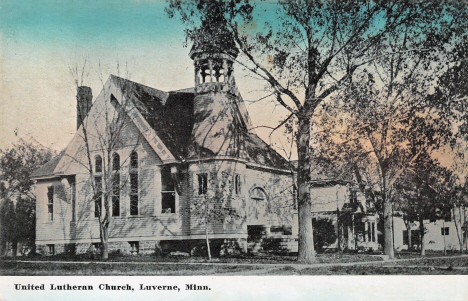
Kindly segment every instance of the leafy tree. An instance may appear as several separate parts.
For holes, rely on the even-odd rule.
[[[331,244],[335,242],[337,238],[335,228],[331,220],[327,219],[313,219],[312,223],[314,228],[313,227],[314,233],[314,247],[317,252],[322,252],[324,246]]]
[[[450,49],[448,66],[442,76],[438,79],[435,91],[431,98],[432,103],[439,108],[442,113],[441,118],[449,120],[453,125],[456,139],[451,146],[456,155],[453,158],[453,169],[465,180],[464,187],[461,183],[453,189],[456,196],[452,198],[453,207],[452,212],[457,231],[458,240],[462,251],[464,238],[460,227],[466,223],[466,206],[468,202],[468,184],[466,180],[468,173],[468,158],[466,154],[468,139],[468,37],[462,34],[462,38]]]
[[[16,255],[17,244],[21,243],[33,250],[35,246],[35,214],[36,198],[32,186],[32,182],[29,177],[37,168],[49,161],[54,153],[48,148],[41,145],[35,141],[30,142],[20,138],[10,149],[0,150],[0,174],[1,188],[0,220],[1,246],[2,254],[6,251],[5,248],[8,242],[12,245],[13,255]]]
[[[396,210],[397,209],[403,213],[403,217],[408,224],[417,221],[419,225],[421,247],[420,249],[421,255],[425,255],[425,238],[426,230],[424,224],[424,220],[435,220],[440,219],[447,220],[451,214],[453,190],[456,179],[452,172],[425,154],[417,159],[413,167],[407,169],[402,177],[397,181],[395,194],[398,199]]]
[[[417,160],[423,157],[428,159],[433,152],[452,140],[451,124],[446,120],[440,118],[440,110],[433,106],[426,95],[430,82],[436,71],[428,73],[425,59],[421,58],[415,64],[411,65],[415,59],[405,55],[397,54],[388,60],[375,60],[372,67],[357,73],[343,89],[321,107],[321,115],[315,119],[317,131],[314,141],[322,149],[317,155],[318,159],[335,162],[342,176],[351,177],[357,184],[363,194],[367,196],[369,203],[373,203],[384,221],[385,237],[385,246],[392,245],[392,208],[395,202],[395,184],[408,169],[414,168]],[[391,45],[397,51],[402,45]],[[393,256],[393,247],[386,253]]]
[[[337,91],[352,78],[354,73],[371,64],[375,59],[396,55],[390,41],[405,41],[405,49],[397,51],[409,54],[427,55],[429,49],[442,48],[441,41],[449,43],[454,36],[456,27],[462,28],[466,22],[466,7],[461,3],[455,1],[440,3],[430,1],[416,2],[388,1],[305,1],[251,2],[247,0],[231,1],[188,1],[172,0],[167,10],[170,16],[178,15],[187,27],[187,39],[195,42],[203,37],[199,23],[223,20],[224,25],[220,27],[218,22],[213,22],[214,29],[224,27],[233,36],[241,53],[238,62],[266,84],[265,89],[275,102],[288,113],[288,117],[280,123],[278,128],[289,120],[295,120],[297,127],[294,131],[299,164],[297,169],[299,237],[298,259],[302,262],[311,262],[315,260],[311,214],[312,205],[310,200],[311,172],[315,167],[311,159],[314,149],[311,145],[311,121],[320,103]],[[385,253],[393,257],[393,247],[391,239],[386,240]],[[388,213],[392,204],[384,201],[384,210]],[[391,236],[386,226],[386,237]]]
[[[442,109],[444,109],[444,113],[443,118],[448,118],[453,122],[458,123],[458,136],[468,142],[468,37],[465,35],[461,41],[455,45],[453,47],[450,52],[449,66],[442,76],[438,79],[435,93],[433,95],[432,101]]]

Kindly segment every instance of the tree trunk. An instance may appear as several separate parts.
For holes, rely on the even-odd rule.
[[[408,245],[408,250],[412,250],[412,239],[411,222],[409,222],[406,224],[407,228]]]
[[[17,255],[18,242],[17,240],[13,240],[12,243],[12,257],[16,257]]]
[[[420,238],[421,237],[420,241],[421,247],[420,254],[421,256],[425,256],[425,247],[426,249],[425,242],[425,230],[424,225],[423,218],[419,218]]]
[[[205,225],[205,233],[207,248],[208,258],[211,262],[212,258],[211,253],[209,240],[208,233],[208,228],[207,230],[208,225]]]
[[[455,208],[456,207],[452,208],[451,212],[455,226],[456,231],[459,244],[459,250],[462,255],[463,253],[463,231],[461,228],[461,224],[462,226],[464,221],[463,221],[461,213],[462,212],[462,208],[460,205],[458,208],[458,219],[457,217],[455,209]]]
[[[1,239],[0,237],[0,257],[2,257],[6,255],[7,251],[7,243],[5,238],[4,240],[3,236]]]
[[[108,228],[104,227],[103,230],[102,245],[101,256],[101,260],[105,261],[106,260],[107,260],[109,256],[108,245]]]
[[[298,183],[298,225],[299,229],[298,238],[298,261],[304,263],[311,263],[315,261],[315,255],[313,234],[312,221],[310,191],[310,181],[311,159],[310,149],[309,145],[310,141],[310,121],[309,117],[299,117],[299,129],[297,135],[298,163],[298,174],[297,179]]]
[[[444,255],[448,254],[447,253],[446,248],[446,242],[445,227],[445,219],[444,217],[443,224],[443,234],[444,250]]]
[[[393,234],[393,223],[392,218],[393,220],[392,211],[392,204],[389,199],[385,197],[383,206],[384,222],[384,255],[388,255],[389,259],[394,259],[394,255]]]

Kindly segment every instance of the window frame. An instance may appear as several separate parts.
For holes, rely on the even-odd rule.
[[[103,204],[103,179],[102,175],[103,167],[103,162],[102,158],[99,154],[94,156],[94,180],[96,187],[96,193],[98,193],[101,195],[99,204],[96,199],[94,202],[94,218],[100,218],[102,212]]]
[[[55,189],[53,185],[47,187],[47,201],[48,199],[47,206],[47,212],[48,220],[49,222],[53,222],[54,218],[54,199]]]
[[[47,244],[48,248],[48,255],[55,255],[55,244]]]
[[[130,166],[129,171],[130,183],[129,200],[130,198],[129,209],[129,216],[140,216],[140,206],[139,188],[140,184],[139,173],[139,157],[137,151],[132,151],[130,155]],[[134,181],[133,177],[136,177],[136,187],[133,187]],[[136,215],[133,210],[136,207]],[[136,205],[134,203],[136,197]]]
[[[449,229],[451,228],[447,227],[441,227],[441,235],[444,236],[448,236],[450,235],[450,231]]]
[[[161,178],[161,208],[160,210],[161,214],[176,214],[178,210],[177,209],[177,193],[176,189],[175,184],[172,177],[171,166],[162,166],[160,170]],[[168,195],[171,194],[171,204],[173,204],[173,206],[164,206],[165,198]],[[168,170],[169,172],[169,179],[166,179]],[[173,189],[171,190],[164,189],[168,187]],[[170,212],[167,210],[171,208]],[[171,209],[174,208],[174,210]]]
[[[72,215],[72,222],[75,222],[76,220],[76,179],[74,176],[73,179],[70,183],[71,195]]]
[[[111,217],[120,217],[121,215],[120,205],[121,189],[120,168],[121,170],[120,161],[120,155],[115,151],[112,155],[112,177],[110,190],[111,198]]]
[[[240,174],[235,174],[234,177],[234,189],[235,195],[241,195],[242,193],[242,179]]]
[[[258,204],[262,204],[262,206],[264,206],[266,215],[267,214],[271,214],[272,210],[269,198],[267,193],[264,188],[259,186],[255,186],[250,190],[249,195],[249,201],[253,201],[257,204],[254,206],[256,209],[258,214]],[[258,191],[262,194],[261,195],[253,194]]]
[[[94,158],[94,169],[95,173],[99,173],[100,175],[102,172],[103,166],[102,162],[103,164],[102,157],[100,155],[96,155]],[[99,166],[99,171],[98,169]],[[99,161],[99,165],[98,163]]]
[[[95,218],[99,218],[103,207],[103,188],[102,175],[100,174],[94,176],[94,179],[97,191],[100,195],[100,204],[97,203],[97,200],[95,200],[94,205],[94,216]]]
[[[139,241],[130,241],[128,242],[130,246],[130,253],[133,254],[139,254],[140,248]]]
[[[293,184],[292,187],[292,192],[293,204],[293,208],[295,211],[298,207],[298,190],[296,184]]]
[[[198,173],[197,175],[198,191],[197,189],[198,193],[199,196],[206,195],[206,194],[208,190],[208,173],[204,172],[205,173]],[[202,181],[199,180],[202,179]]]

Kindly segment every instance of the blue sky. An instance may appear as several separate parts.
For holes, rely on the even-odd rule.
[[[65,1],[50,0],[32,1],[34,0],[12,1],[8,0],[1,3],[0,22],[5,34],[29,39],[33,42],[50,44],[61,43],[69,45],[81,44],[92,45],[102,45],[106,43],[116,43],[130,39],[137,41],[141,44],[150,42],[151,38],[156,40],[170,38],[180,34],[183,29],[182,25],[175,19],[168,19],[164,13],[165,1],[128,1],[103,0]]]
[[[188,56],[188,49],[183,47],[184,40],[183,25],[176,19],[169,19],[164,12],[165,1],[118,1],[110,0],[86,1],[29,0],[15,1],[7,0],[0,3],[0,58],[0,95],[0,148],[9,147],[16,138],[14,134],[16,129],[20,137],[33,137],[45,145],[59,150],[65,147],[74,132],[75,106],[75,91],[74,80],[69,71],[69,66],[82,65],[86,58],[90,71],[83,84],[92,86],[95,97],[101,88],[100,73],[105,80],[109,74],[119,74],[135,81],[164,90],[180,89],[193,85],[192,63]],[[121,67],[119,72],[117,68],[118,61]]]

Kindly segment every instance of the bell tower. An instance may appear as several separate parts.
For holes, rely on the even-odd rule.
[[[194,62],[195,76],[195,93],[200,94],[212,92],[228,92],[232,94],[236,94],[233,63],[239,52],[231,35],[222,25],[218,26],[202,26],[200,37],[194,44],[189,55]]]
[[[246,129],[245,122],[239,110],[238,104],[240,97],[236,85],[234,75],[234,62],[239,52],[231,35],[221,17],[214,20],[204,20],[198,31],[197,38],[192,47],[189,56],[194,62],[195,87],[194,110],[194,127],[192,131],[192,136],[196,145],[205,152],[210,153],[215,156],[239,156],[243,147],[243,140]]]

